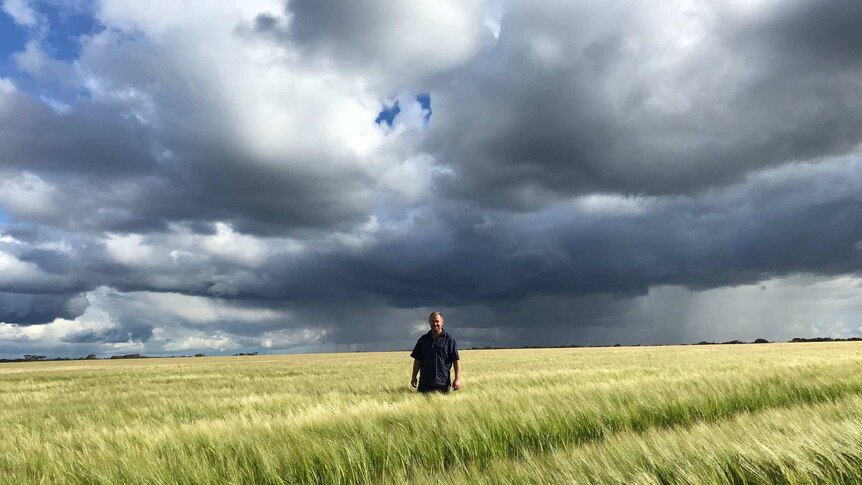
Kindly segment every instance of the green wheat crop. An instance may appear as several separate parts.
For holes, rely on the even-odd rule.
[[[0,365],[0,482],[5,483],[440,483],[862,483],[862,344],[825,343],[576,349],[463,351],[464,390],[448,395],[419,396],[408,387],[411,362],[406,352],[384,353],[21,363]]]

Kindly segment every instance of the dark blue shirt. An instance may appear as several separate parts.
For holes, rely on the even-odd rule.
[[[438,387],[450,387],[450,371],[453,363],[459,359],[458,347],[456,341],[444,330],[435,341],[430,331],[419,338],[410,356],[421,362],[418,388],[422,390]]]

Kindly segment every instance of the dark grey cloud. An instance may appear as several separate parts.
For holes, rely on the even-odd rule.
[[[642,295],[653,285],[680,285],[696,288],[732,286],[800,272],[831,275],[859,272],[862,207],[858,178],[851,177],[860,164],[854,158],[821,166],[810,165],[767,172],[742,185],[691,197],[633,199],[636,210],[620,213],[592,212],[572,203],[530,214],[493,213],[442,200],[407,230],[381,234],[378,241],[358,252],[340,248],[307,252],[298,257],[275,256],[251,274],[239,272],[229,264],[211,266],[210,260],[178,268],[148,268],[140,278],[131,278],[133,269],[124,270],[124,283],[112,282],[124,290],[164,290],[151,284],[153,271],[191,273],[171,290],[194,294],[210,294],[215,283],[235,290],[220,295],[229,298],[287,301],[290,306],[318,302],[326,309],[334,302],[358,302],[374,297],[398,308],[512,303],[543,295],[582,295],[605,293],[627,296]],[[828,193],[811,187],[829,187]]]
[[[454,196],[504,207],[535,208],[574,194],[609,191],[636,194],[690,193],[739,180],[751,170],[792,161],[808,160],[854,152],[862,138],[862,89],[857,82],[862,62],[853,54],[860,38],[851,27],[862,20],[858,3],[841,1],[825,6],[802,2],[779,2],[748,16],[717,4],[681,14],[672,7],[639,6],[624,2],[597,4],[549,1],[545,2],[513,2],[503,17],[498,42],[434,93],[435,116],[427,149],[458,175],[440,182]]]
[[[290,16],[290,24],[283,27],[283,34],[300,43],[309,45],[316,49],[328,51],[332,54],[352,57],[358,62],[365,62],[387,48],[385,44],[389,42],[374,26],[385,26],[387,14],[392,12],[398,2],[372,2],[365,4],[350,2],[332,2],[324,3],[301,0],[294,0],[287,3],[286,11]],[[279,28],[279,19],[271,14],[263,13],[256,18],[256,29],[262,32],[268,32]]]
[[[858,56],[853,55],[855,51],[862,47],[862,34],[856,26],[862,12],[862,5],[851,0],[839,0],[826,5],[819,5],[809,2],[791,2],[785,5],[777,6],[764,15],[743,24],[736,37],[739,46],[753,42],[760,42],[774,55],[780,52],[794,53],[782,59],[775,58],[773,62],[784,63],[796,69],[806,66],[811,67],[815,66],[835,69],[837,65],[849,63],[858,64]]]
[[[731,286],[798,272],[833,275],[858,272],[862,266],[859,242],[862,238],[862,204],[858,179],[841,180],[855,171],[855,162],[815,179],[806,178],[813,169],[779,182],[770,177],[706,196],[645,200],[642,214],[586,214],[569,205],[520,217],[503,213],[483,220],[483,212],[465,216],[461,206],[454,208],[459,214],[440,214],[441,220],[419,228],[406,239],[382,244],[356,262],[359,266],[352,274],[361,275],[366,287],[389,296],[396,306],[416,306],[422,304],[452,305],[478,303],[498,304],[538,295],[573,295],[605,292],[622,295],[644,294],[652,285],[681,285],[696,288]],[[833,194],[806,194],[812,185],[833,188]]]
[[[237,262],[205,253],[176,258],[166,255],[174,248],[208,244],[204,240],[178,247],[177,236],[152,236],[140,242],[148,251],[142,265],[117,262],[99,241],[77,252],[21,251],[20,258],[46,269],[71,270],[77,278],[88,278],[87,287],[108,286],[123,291],[154,291],[223,298],[240,304],[302,315],[291,319],[274,319],[252,327],[244,320],[224,318],[219,328],[245,337],[302,322],[350,336],[354,315],[374,314],[374,308],[490,307],[497,311],[475,311],[474,327],[497,326],[499,312],[519,315],[523,325],[547,326],[547,319],[537,317],[531,323],[518,308],[546,307],[525,303],[550,298],[579,302],[578,317],[567,322],[574,326],[588,326],[603,318],[597,308],[625,307],[624,302],[611,305],[606,298],[625,300],[646,294],[652,286],[673,285],[702,289],[750,284],[766,279],[804,273],[832,276],[859,273],[862,268],[862,206],[858,159],[852,158],[825,163],[794,166],[762,172],[742,184],[693,196],[605,200],[598,208],[576,201],[528,214],[490,211],[456,201],[440,200],[428,207],[406,228],[396,224],[380,231],[375,240],[358,250],[319,243],[296,255],[269,252],[251,268],[238,267]],[[187,327],[200,330],[212,324],[191,322]],[[629,204],[616,212],[613,203]],[[590,295],[606,295],[589,301]]]
[[[289,0],[283,12],[261,12],[250,27],[253,31],[291,45],[304,55],[309,63],[324,63],[331,62],[362,76],[366,80],[397,90],[407,87],[421,90],[430,79],[469,60],[481,46],[493,40],[490,32],[482,23],[485,7],[482,2],[473,0],[454,1],[444,0],[431,5],[399,2],[390,0],[371,2],[318,2],[307,0]]]
[[[7,293],[0,292],[0,322],[21,325],[34,325],[50,323],[57,318],[74,319],[82,315],[89,304],[85,294],[63,295],[37,294]]]
[[[119,110],[94,103],[82,102],[76,106],[75,114],[68,116],[59,115],[44,104],[22,93],[6,94],[0,114],[0,139],[2,168],[24,170],[84,178],[95,175],[102,179],[109,179],[115,176],[143,176],[155,169],[155,161],[151,155],[151,135],[146,128],[129,121]]]

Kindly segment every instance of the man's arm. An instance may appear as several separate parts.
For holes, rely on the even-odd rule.
[[[461,369],[460,360],[455,360],[453,364],[455,372],[455,379],[453,383],[453,387],[456,391],[460,389],[461,385]]]
[[[417,376],[419,372],[421,365],[421,361],[417,359],[414,359],[411,381],[411,386],[415,388],[418,384],[418,380]]]

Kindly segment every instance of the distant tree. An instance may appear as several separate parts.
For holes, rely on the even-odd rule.
[[[92,354],[88,354],[85,358],[85,360],[93,360],[97,359],[97,358],[96,354],[90,353]]]
[[[759,344],[770,343],[768,340],[761,338],[759,338],[755,340],[754,341],[755,344]]]
[[[835,339],[828,337],[803,338],[802,338],[798,337],[791,340],[791,342],[826,342],[841,341],[846,339]]]

